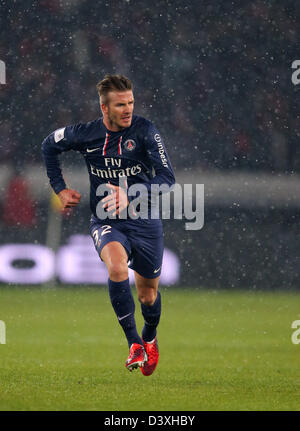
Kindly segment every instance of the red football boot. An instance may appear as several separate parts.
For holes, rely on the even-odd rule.
[[[135,343],[133,343],[130,348],[129,356],[127,360],[126,361],[125,365],[128,370],[131,371],[136,368],[141,367],[142,367],[147,359],[147,355],[144,348],[141,344]]]
[[[157,365],[159,357],[159,352],[157,338],[156,336],[155,339],[151,342],[147,342],[143,341],[143,345],[147,355],[148,359],[141,368],[141,373],[142,371],[143,375],[147,376],[151,375],[154,371]]]

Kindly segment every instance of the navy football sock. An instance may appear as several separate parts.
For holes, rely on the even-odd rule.
[[[141,308],[145,323],[142,333],[142,337],[144,341],[148,342],[152,341],[155,337],[157,332],[156,329],[159,323],[161,312],[161,296],[159,291],[157,291],[157,296],[156,300],[152,306],[147,306],[141,303]]]
[[[129,347],[134,343],[142,344],[142,341],[137,331],[136,326],[134,315],[135,309],[135,305],[131,290],[129,283],[129,279],[119,282],[115,282],[109,279],[108,280],[109,293],[112,305],[117,316],[120,324],[123,329],[127,339]]]

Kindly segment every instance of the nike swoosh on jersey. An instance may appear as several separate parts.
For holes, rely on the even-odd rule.
[[[101,148],[90,149],[86,148],[88,149],[85,151],[89,152],[93,152],[100,149]]]
[[[161,268],[160,266],[158,269],[154,270],[154,273],[157,273]]]

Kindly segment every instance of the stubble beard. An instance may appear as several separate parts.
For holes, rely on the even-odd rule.
[[[117,130],[119,131],[125,128],[125,127],[120,125],[116,120],[114,116],[108,111],[108,120],[110,127],[115,128],[119,129]]]

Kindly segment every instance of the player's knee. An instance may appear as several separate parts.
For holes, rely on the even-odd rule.
[[[150,291],[151,292],[143,293],[139,293],[138,298],[141,303],[146,306],[152,306],[154,303],[156,299],[154,292]]]
[[[109,276],[112,281],[122,281],[127,279],[128,277],[128,266],[126,262],[111,262],[108,267]]]

